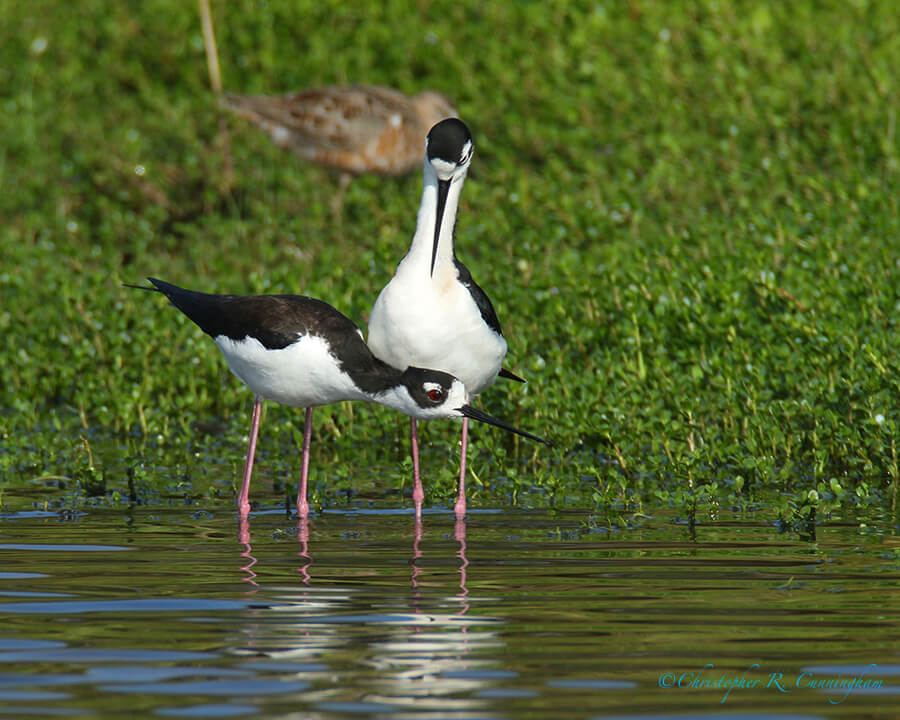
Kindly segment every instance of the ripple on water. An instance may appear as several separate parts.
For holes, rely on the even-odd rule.
[[[310,684],[302,681],[257,679],[237,680],[225,678],[218,680],[204,680],[180,682],[157,682],[114,684],[101,685],[97,688],[102,692],[167,695],[216,696],[235,697],[294,693],[307,689]]]
[[[258,712],[259,708],[251,705],[229,704],[199,704],[186,707],[164,707],[154,710],[155,714],[165,717],[206,718],[226,718],[254,714]]]
[[[0,688],[0,701],[5,702],[40,701],[46,701],[66,699],[71,696],[66,693],[43,691],[21,690],[9,690]]]
[[[719,712],[703,712],[687,714],[679,713],[621,715],[611,715],[597,716],[591,720],[825,720],[826,716],[819,714],[813,715],[807,714],[738,712],[723,711]]]
[[[19,651],[24,650],[29,650],[59,648],[67,647],[65,643],[58,641],[41,640],[25,638],[7,637],[0,637],[0,652],[4,651],[15,650]]]
[[[43,602],[0,603],[0,614],[34,614],[65,615],[89,613],[124,612],[138,613],[173,612],[217,612],[243,610],[247,603],[228,600],[179,598],[145,598],[137,599]]]
[[[33,662],[82,664],[80,663],[141,662],[149,663],[160,662],[195,662],[212,660],[216,658],[215,654],[203,652],[156,650],[143,650],[57,647],[38,649],[28,649],[18,652],[0,652],[0,663],[20,663]]]
[[[626,690],[638,687],[637,683],[632,681],[618,680],[592,679],[560,679],[558,680],[548,680],[545,684],[549,687],[574,690]]]
[[[89,668],[85,674],[84,679],[91,682],[108,684],[117,683],[129,684],[144,683],[156,683],[176,679],[200,676],[220,678],[247,678],[256,675],[251,671],[225,668],[205,667],[162,667],[138,665],[95,667]]]
[[[29,544],[16,543],[14,544],[0,544],[0,550],[36,551],[41,552],[111,552],[129,551],[134,548],[111,545],[64,544],[39,544],[35,543]]]
[[[566,513],[477,513],[463,523],[436,509],[419,524],[408,513],[328,512],[301,528],[281,513],[256,514],[240,529],[231,512],[196,514],[196,509],[152,514],[89,511],[77,524],[36,517],[16,519],[14,542],[0,547],[0,566],[28,571],[1,573],[0,718],[102,715],[110,707],[132,707],[142,716],[195,718],[292,717],[466,718],[682,720],[811,720],[834,715],[828,696],[812,689],[780,697],[747,688],[734,689],[724,706],[718,690],[663,690],[659,677],[698,671],[707,664],[739,673],[755,662],[794,678],[800,671],[828,677],[852,674],[891,680],[900,677],[894,640],[900,631],[900,609],[884,600],[900,580],[900,564],[883,562],[891,538],[860,536],[855,527],[818,526],[815,543],[796,538],[760,522],[685,526],[654,518],[639,519],[602,538],[582,515]],[[849,717],[894,718],[897,687],[883,686],[876,693],[857,688],[840,708]]]
[[[5,571],[0,573],[0,580],[12,580],[33,579],[49,577],[46,573],[23,572],[9,572]]]

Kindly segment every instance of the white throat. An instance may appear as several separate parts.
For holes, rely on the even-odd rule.
[[[417,220],[417,227],[406,260],[420,272],[430,273],[434,240],[435,224],[437,220],[438,198],[438,176],[432,163],[426,158],[423,171],[424,185]],[[434,260],[435,273],[439,267],[452,267],[454,256],[454,230],[459,201],[467,170],[461,170],[451,179],[441,220],[441,225],[437,253]]]

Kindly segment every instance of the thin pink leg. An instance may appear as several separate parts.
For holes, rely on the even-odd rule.
[[[413,462],[414,474],[414,482],[413,497],[415,508],[416,517],[420,519],[422,511],[422,506],[424,498],[424,491],[422,486],[420,474],[419,453],[417,429],[417,422],[415,418],[411,416],[411,450]]]
[[[455,513],[458,519],[464,517],[466,513],[466,500],[465,487],[466,465],[466,458],[468,431],[468,418],[464,417],[462,423],[461,458],[460,463],[459,494],[455,506]]]
[[[250,511],[249,493],[249,489],[253,465],[260,421],[262,402],[262,397],[256,396],[252,416],[250,435],[242,485],[238,498],[239,517],[246,517]]]
[[[307,483],[309,462],[313,407],[309,406],[306,410],[302,455],[300,484],[298,489],[297,504],[297,508],[300,518],[307,518],[309,513],[309,505],[307,499]]]

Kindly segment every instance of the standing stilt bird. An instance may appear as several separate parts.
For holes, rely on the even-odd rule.
[[[520,430],[468,405],[468,393],[462,382],[445,372],[409,367],[401,371],[374,357],[363,340],[361,330],[348,318],[322,300],[296,295],[245,296],[208,294],[187,290],[154,278],[148,278],[154,287],[127,286],[161,293],[216,342],[232,372],[255,393],[248,450],[238,504],[241,516],[247,516],[250,506],[248,496],[263,399],[268,399],[289,406],[306,408],[300,484],[296,503],[300,517],[308,516],[307,483],[313,407],[348,400],[364,400],[379,403],[420,419],[457,417],[472,418],[541,442],[547,441]]]
[[[448,118],[435,125],[428,134],[425,142],[424,186],[415,232],[409,252],[399,264],[394,276],[378,296],[371,312],[368,329],[368,344],[375,356],[398,368],[410,365],[438,368],[461,379],[472,396],[476,395],[491,385],[499,375],[522,382],[521,378],[501,367],[507,348],[496,313],[487,295],[475,282],[466,266],[456,258],[454,247],[455,222],[459,199],[474,149],[472,137],[466,125],[457,118]],[[456,514],[461,517],[466,512],[465,479],[468,422],[463,419],[459,492],[455,507]],[[416,420],[414,416],[411,421],[411,440],[416,488],[414,492],[422,493],[418,470],[418,442]]]
[[[456,114],[449,101],[437,92],[427,90],[411,97],[391,88],[363,85],[346,86],[328,86],[279,96],[247,95],[225,93],[223,101],[226,106],[267,132],[277,146],[288,149],[309,162],[341,171],[340,187],[333,203],[333,211],[339,209],[351,176],[367,173],[402,176],[420,165],[422,143],[430,127],[440,120]]]

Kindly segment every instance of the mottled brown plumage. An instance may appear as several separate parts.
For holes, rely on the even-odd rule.
[[[390,88],[364,85],[330,86],[279,96],[253,96],[225,93],[223,103],[239,115],[261,127],[278,146],[289,149],[307,161],[354,175],[365,173],[400,175],[420,167],[425,137],[431,127],[442,119],[457,115],[448,100],[434,91],[425,91],[411,97]]]

